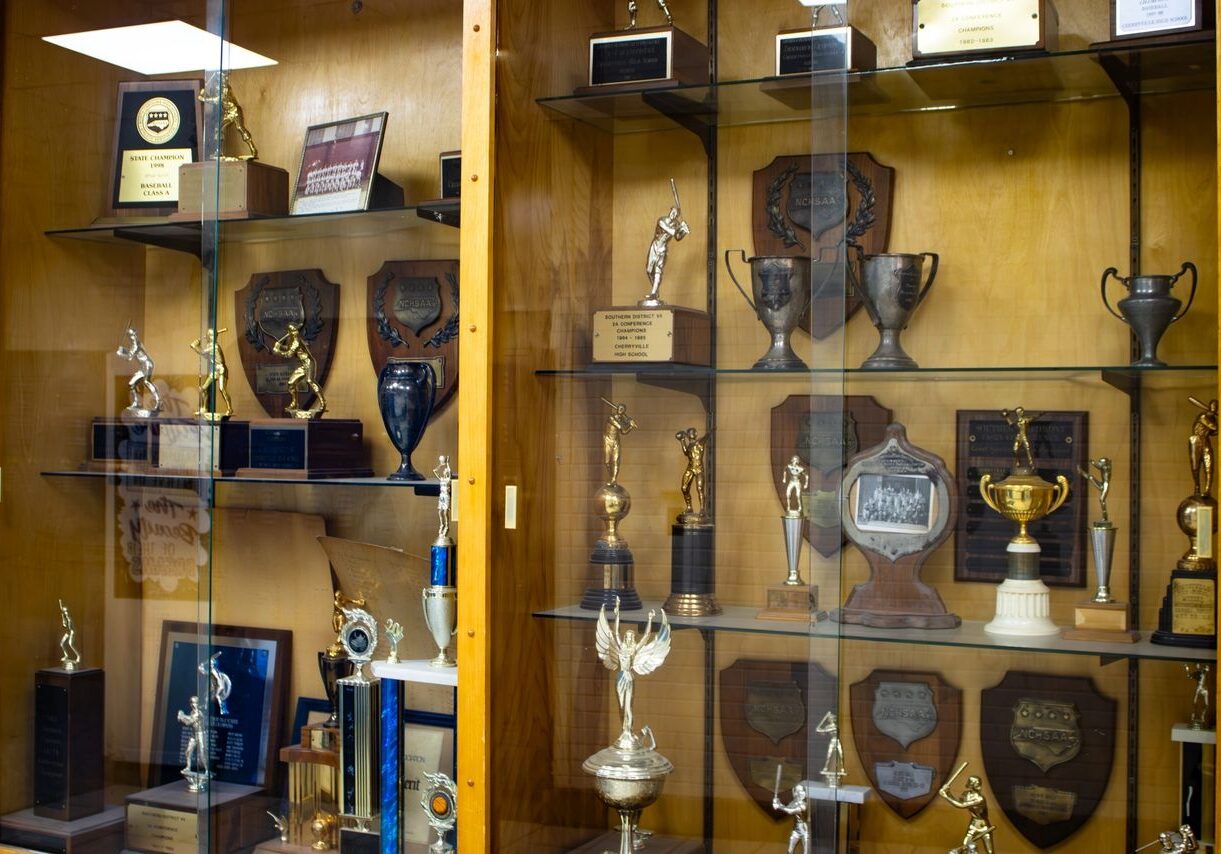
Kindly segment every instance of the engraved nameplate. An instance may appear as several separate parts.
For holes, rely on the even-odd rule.
[[[776,76],[807,74],[816,71],[836,70],[849,68],[851,62],[849,43],[850,31],[847,26],[814,31],[808,30],[777,34],[776,39]]]
[[[276,427],[252,425],[250,435],[250,466],[254,468],[281,469],[301,469],[307,467],[306,441],[306,427],[303,423],[299,425]]]
[[[901,800],[909,800],[929,793],[932,786],[934,771],[932,767],[906,762],[891,761],[875,763],[874,768],[877,784],[879,789]]]
[[[645,82],[668,79],[671,75],[672,31],[620,34],[590,38],[589,73],[589,82],[592,86],[631,82]]]
[[[1040,19],[1044,12],[1042,0],[919,0],[916,5],[916,55],[966,53],[1038,46],[1042,38]]]
[[[160,425],[158,444],[158,467],[168,469],[191,470],[211,468],[214,452],[219,459],[220,426],[216,424],[167,424]]]
[[[198,813],[173,810],[133,803],[127,805],[127,821],[126,848],[158,854],[194,854],[198,848]]]
[[[289,377],[296,365],[285,362],[281,364],[258,365],[255,369],[256,379],[256,394],[286,394]]]
[[[122,153],[118,198],[119,204],[177,204],[179,193],[179,166],[193,161],[191,148],[151,151],[126,151]]]
[[[1202,24],[1198,12],[1199,0],[1113,0],[1114,29],[1113,36],[1126,37],[1196,29]]]
[[[667,311],[623,309],[596,312],[593,321],[593,361],[598,362],[669,362],[674,354],[674,314]]]
[[[1196,523],[1197,527],[1196,542],[1197,555],[1201,558],[1210,558],[1214,556],[1213,552],[1214,508],[1210,506],[1198,506],[1196,513]]]
[[[69,763],[68,743],[69,737],[69,701],[67,688],[39,682],[36,687],[36,710],[34,750],[35,757],[34,772],[35,804],[61,810],[67,808],[70,794],[68,785]]]
[[[1215,633],[1215,580],[1207,578],[1198,579],[1181,577],[1173,579],[1171,591],[1172,599],[1172,630],[1175,634],[1198,635],[1211,635]]]
[[[1057,822],[1067,821],[1072,817],[1077,798],[1074,792],[1034,785],[1020,785],[1013,788],[1013,798],[1017,812],[1040,825],[1047,825]]]

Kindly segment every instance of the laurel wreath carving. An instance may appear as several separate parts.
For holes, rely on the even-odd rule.
[[[793,163],[782,173],[769,184],[765,202],[768,219],[768,229],[783,241],[786,247],[797,246],[804,251],[806,247],[800,240],[791,226],[783,215],[780,206],[784,188],[798,169],[798,163]]]
[[[310,280],[303,276],[299,276],[297,285],[302,298],[306,319],[301,332],[303,338],[308,342],[312,342],[322,330],[324,323],[322,316],[322,299],[319,291]],[[264,275],[255,282],[254,288],[246,303],[245,318],[245,338],[252,346],[256,352],[269,349],[264,342],[265,331],[258,322],[255,313],[261,291],[271,283],[270,276]]]
[[[442,327],[426,342],[424,346],[438,348],[454,339],[458,335],[459,312],[459,293],[457,275],[451,272],[446,274],[446,279],[450,287],[450,291],[455,311]]]
[[[875,224],[877,198],[875,190],[871,182],[850,158],[846,163],[848,175],[860,198],[845,235],[847,241],[852,242],[858,240]],[[769,184],[766,200],[769,230],[784,242],[785,247],[798,246],[802,251],[806,248],[782,213],[781,205],[784,189],[799,168],[795,162]]]
[[[410,347],[409,341],[402,336],[397,327],[390,323],[385,310],[385,293],[394,276],[390,274],[374,293],[374,314],[379,336],[393,347],[403,346]],[[440,329],[438,329],[422,346],[438,348],[457,337],[459,318],[458,312],[459,296],[457,276],[451,272],[445,274],[454,306],[454,312]]]
[[[860,201],[854,214],[853,220],[846,232],[846,240],[852,242],[864,235],[875,223],[876,219],[875,208],[877,202],[876,193],[871,182],[851,160],[847,160],[847,170],[860,197]]]

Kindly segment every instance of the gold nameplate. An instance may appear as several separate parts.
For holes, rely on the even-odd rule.
[[[1043,42],[1053,40],[1055,11],[1045,0],[918,0],[914,7],[915,23],[914,53],[915,57],[997,51],[1010,49],[1053,48]]]
[[[126,848],[159,854],[194,854],[198,848],[198,814],[155,807],[143,804],[132,803],[127,805]]]
[[[1198,635],[1211,635],[1215,633],[1215,581],[1211,579],[1175,578],[1172,582],[1171,592],[1172,600],[1172,630],[1175,634]]]
[[[1017,812],[1038,824],[1045,826],[1052,823],[1066,821],[1072,818],[1077,798],[1074,792],[1034,785],[1020,785],[1013,788],[1014,801]]]
[[[1213,558],[1213,534],[1214,528],[1213,507],[1205,505],[1197,506],[1196,517],[1197,532],[1196,537],[1196,553],[1199,558]]]
[[[122,152],[118,197],[119,203],[159,203],[173,205],[177,203],[179,195],[179,166],[192,162],[192,149],[179,149],[149,150],[127,150]]]
[[[619,309],[598,312],[594,314],[593,333],[593,359],[597,362],[671,362],[674,352],[674,317],[673,313],[647,309]]]
[[[220,426],[217,424],[172,424],[160,424],[158,444],[158,468],[190,471],[195,470],[211,469],[214,452],[219,458]]]

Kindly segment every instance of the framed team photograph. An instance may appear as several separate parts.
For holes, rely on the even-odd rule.
[[[854,516],[857,527],[862,531],[917,534],[930,532],[933,521],[933,482],[927,477],[920,475],[862,474],[857,483]]]
[[[388,112],[382,112],[309,127],[305,138],[296,182],[293,186],[290,213],[294,215],[357,211],[368,209],[379,161]]]

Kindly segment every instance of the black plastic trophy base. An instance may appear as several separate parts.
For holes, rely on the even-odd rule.
[[[711,616],[721,613],[721,608],[715,598],[715,529],[710,522],[686,525],[681,523],[672,525],[672,573],[671,592],[664,604],[664,609],[670,616],[696,617]]]
[[[273,803],[259,787],[234,784],[212,780],[206,792],[190,793],[184,780],[171,783],[127,796],[126,850],[148,854],[197,854],[199,848],[200,816],[205,815],[210,825],[208,836],[212,850],[226,852],[244,850],[273,835],[265,812]]]
[[[34,791],[34,814],[40,817],[70,822],[102,811],[104,782],[104,708],[105,686],[104,672],[99,668],[68,670],[61,668],[45,668],[35,672]]]
[[[67,822],[38,817],[32,808],[23,810],[0,817],[0,846],[12,846],[36,851],[59,852],[63,854],[116,854],[123,849],[125,820],[123,807],[112,805],[95,814]]]
[[[580,604],[581,609],[597,611],[604,606],[609,610],[614,610],[617,598],[621,612],[642,609],[642,602],[634,586],[634,559],[630,550],[625,544],[614,548],[609,547],[605,540],[599,539],[590,558],[590,571],[591,585],[586,589]]]
[[[339,832],[339,854],[380,854],[380,834],[370,830],[361,830],[354,828],[341,828]],[[376,822],[369,823],[375,827]]]
[[[305,419],[284,418],[250,421],[249,464],[237,470],[237,477],[300,479],[359,478],[373,476],[363,444],[363,425],[358,419]]]
[[[1157,630],[1152,635],[1150,640],[1157,644],[1197,648],[1214,648],[1216,644],[1216,606],[1217,570],[1194,571],[1176,568],[1173,572],[1159,611]]]

